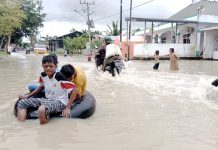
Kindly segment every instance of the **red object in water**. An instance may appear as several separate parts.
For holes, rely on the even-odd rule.
[[[89,53],[88,56],[88,61],[91,61],[91,57],[92,53]]]
[[[88,57],[88,61],[91,61],[91,57],[89,55]]]

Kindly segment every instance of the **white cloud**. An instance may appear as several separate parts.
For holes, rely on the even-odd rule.
[[[44,27],[40,29],[40,32],[41,36],[47,36],[45,35],[54,36],[62,36],[60,35],[68,34],[73,28],[78,31],[81,31],[86,29],[87,31],[87,25],[85,24],[65,22],[54,21],[50,21],[48,22],[44,22]],[[95,28],[91,30],[96,31],[94,30],[105,31],[107,28],[107,26],[103,26],[100,24],[95,24]]]
[[[79,14],[72,10],[75,9],[81,13],[85,15],[84,11],[86,6],[80,4],[80,0],[43,0],[44,12],[47,14],[43,29],[41,29],[41,33],[44,37],[46,34],[53,35],[61,35],[69,32],[73,27],[77,30],[87,29],[86,22],[84,18]],[[160,18],[167,18],[179,11],[188,5],[191,4],[192,0],[154,0],[154,1],[134,9],[133,10],[132,16],[135,17]],[[119,13],[120,5],[120,0],[95,0],[95,5],[91,6],[91,10],[93,11],[92,18],[95,22],[96,28],[93,30],[105,30],[107,24],[111,24],[112,21],[119,21],[119,15],[118,15],[100,20],[97,20],[96,19],[105,17],[114,14]],[[124,10],[129,9],[129,4],[130,0],[123,0],[123,11],[125,11],[123,14],[123,25],[125,28],[125,17],[129,17],[129,12]],[[133,0],[133,7],[144,3],[150,0]]]

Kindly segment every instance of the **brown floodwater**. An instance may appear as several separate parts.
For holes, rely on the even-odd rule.
[[[39,74],[42,70],[41,65],[41,56],[30,55],[26,56],[19,55],[17,56],[10,56],[0,59],[0,150],[12,150],[16,149],[29,150],[66,150],[70,149],[85,150],[89,149],[98,150],[185,150],[218,150],[218,90],[209,84],[218,77],[218,61],[210,61],[180,60],[179,63],[180,70],[176,72],[169,71],[169,61],[165,60],[160,61],[159,71],[152,71],[153,61],[130,61],[125,63],[126,68],[121,75],[114,78],[110,75],[97,70],[93,62],[88,62],[86,57],[82,56],[66,57],[59,56],[60,66],[67,63],[71,63],[75,66],[79,66],[85,70],[88,80],[87,90],[93,94],[97,102],[95,115],[85,120],[79,119],[53,119],[46,125],[39,125],[39,120],[29,120],[23,123],[18,122],[13,115],[13,105],[19,95],[27,92],[27,84],[31,82],[36,82]]]

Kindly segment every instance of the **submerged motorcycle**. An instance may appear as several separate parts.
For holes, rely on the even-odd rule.
[[[122,58],[122,54],[120,49],[118,45],[114,44],[110,44],[106,46],[105,58],[103,60],[99,55],[98,53],[95,57],[96,68],[97,66],[97,69],[100,65],[103,71],[107,71],[114,76],[121,73],[122,69],[124,69],[124,64]]]

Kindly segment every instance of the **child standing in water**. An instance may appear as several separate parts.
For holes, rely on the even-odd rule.
[[[154,60],[155,63],[153,67],[154,70],[158,70],[159,66],[159,50],[157,50],[155,51]]]
[[[169,54],[167,55],[170,59],[170,70],[175,71],[175,70],[179,70],[178,63],[179,57],[177,57],[174,51],[174,48],[170,48],[169,50]]]

